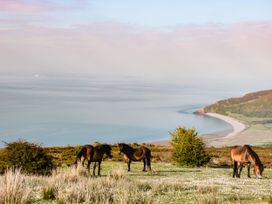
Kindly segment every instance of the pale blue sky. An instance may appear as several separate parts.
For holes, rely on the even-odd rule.
[[[264,0],[224,0],[226,1],[218,0],[194,0],[190,1],[174,0],[125,0],[117,0],[113,1],[107,0],[98,0],[100,1],[95,1],[89,6],[93,9],[88,16],[92,19],[103,20],[111,20],[141,25],[152,26],[171,26],[179,24],[195,24],[218,23],[233,23],[241,21],[272,19],[272,1]]]
[[[218,23],[229,24],[244,21],[253,21],[268,20],[272,19],[272,1],[268,0],[192,0],[131,0],[70,0],[52,0],[48,1],[18,0],[11,0],[16,6],[8,6],[0,2],[0,18],[4,19],[17,17],[33,23],[39,21],[39,19],[47,20],[47,23],[57,26],[68,26],[76,24],[111,21],[140,26],[149,26],[153,27],[162,26],[173,26],[183,24],[194,24],[201,25],[209,23]],[[20,8],[32,6],[34,5],[33,12],[20,12]],[[38,12],[34,12],[36,7]],[[3,8],[11,8],[3,10]]]

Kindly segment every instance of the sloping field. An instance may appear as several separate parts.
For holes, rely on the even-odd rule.
[[[84,169],[76,169],[69,167],[64,167],[53,173],[51,177],[31,176],[23,176],[18,172],[14,173],[10,172],[5,175],[0,176],[0,203],[4,203],[3,201],[8,195],[24,198],[25,202],[38,203],[140,203],[198,203],[202,204],[211,203],[272,203],[272,170],[265,169],[263,180],[254,178],[249,179],[245,177],[245,172],[242,172],[242,178],[238,179],[232,179],[232,168],[180,168],[174,165],[167,163],[157,163],[153,164],[153,172],[142,172],[142,163],[132,163],[132,172],[128,173],[126,170],[126,163],[114,161],[106,161],[102,163],[102,177],[92,177]],[[7,199],[13,198],[11,196]]]
[[[272,122],[269,118],[272,118],[272,90],[268,90],[264,91],[261,91],[247,94],[241,97],[237,98],[232,98],[224,100],[219,101],[214,104],[211,105],[204,108],[205,113],[206,112],[213,112],[228,115],[229,113],[240,114],[247,117],[262,118],[267,118],[267,123]]]

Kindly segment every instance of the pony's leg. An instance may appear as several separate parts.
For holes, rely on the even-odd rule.
[[[98,176],[102,176],[100,175],[101,167],[101,161],[99,161],[98,164]]]
[[[90,169],[91,161],[88,161],[88,165],[87,166],[88,172],[90,172]]]
[[[237,170],[237,163],[238,162],[234,161],[233,168],[233,177],[234,179],[237,174],[236,172]]]
[[[150,172],[151,170],[151,159],[149,158],[147,158],[147,165]]]
[[[251,178],[250,173],[250,163],[248,163],[247,166],[248,174],[248,178]]]
[[[130,171],[131,158],[130,160],[129,158],[127,165],[128,163],[128,171]]]
[[[143,171],[146,171],[146,158],[143,158],[143,160],[144,166]]]
[[[95,161],[93,168],[93,176],[95,176],[96,163]]]
[[[85,158],[82,158],[81,161],[82,167],[84,167]]]
[[[237,169],[238,177],[239,178],[240,178],[243,167],[243,164],[241,163],[240,162]]]

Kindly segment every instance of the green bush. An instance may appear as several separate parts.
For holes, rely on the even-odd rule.
[[[205,165],[205,164],[209,162],[210,158],[208,154],[206,153],[205,149],[205,145],[201,138],[198,137],[196,132],[194,128],[186,128],[178,127],[174,132],[170,132],[171,138],[172,136],[171,144],[173,148],[173,160],[177,162],[179,164],[183,166],[188,166],[192,167]]]
[[[24,173],[31,174],[40,174],[45,175],[50,174],[52,170],[54,167],[53,161],[53,157],[49,156],[42,147],[36,144],[27,142],[23,140],[19,140],[14,142],[9,143],[5,143],[6,145],[5,150],[4,148],[5,154],[5,161],[7,168],[21,168],[21,169]]]

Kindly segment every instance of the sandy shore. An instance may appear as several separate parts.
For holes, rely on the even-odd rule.
[[[232,126],[233,130],[223,137],[226,138],[230,138],[245,130],[246,128],[246,126],[242,123],[236,119],[231,117],[215,113],[207,113],[203,114],[205,115],[219,119],[224,121],[228,123]]]
[[[209,143],[213,143],[215,141],[220,141],[225,139],[232,138],[239,133],[243,132],[246,128],[246,126],[242,123],[236,119],[231,117],[215,113],[201,113],[209,117],[213,117],[224,121],[227,123],[229,123],[232,127],[231,129],[227,129],[225,130],[219,131],[203,134],[200,135],[207,143],[209,146]],[[170,140],[163,140],[159,141],[151,142],[152,144],[161,145],[170,145]]]

